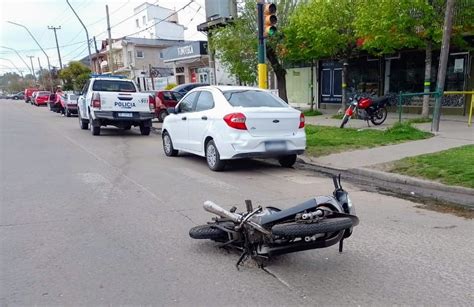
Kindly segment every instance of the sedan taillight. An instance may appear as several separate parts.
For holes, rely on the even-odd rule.
[[[300,114],[300,119],[299,128],[304,128],[305,126],[305,118],[303,113]]]
[[[240,130],[247,130],[246,123],[245,125],[246,119],[246,118],[244,114],[240,113],[230,113],[232,114],[228,114],[223,118],[227,125],[232,128]]]

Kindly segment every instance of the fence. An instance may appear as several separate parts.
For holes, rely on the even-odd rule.
[[[403,104],[402,102],[405,97],[424,96],[432,96],[436,98],[439,97],[440,93],[438,92],[430,92],[408,93],[404,93],[400,92],[399,94],[398,101],[398,106],[399,122],[403,121],[402,120],[402,116]],[[470,127],[472,123],[472,119],[474,104],[474,91],[447,91],[442,93],[443,97],[445,95],[471,95],[471,101],[470,99],[469,109],[468,126]],[[466,104],[467,106],[467,101]]]
[[[474,104],[474,91],[447,91],[442,94],[447,95],[471,95],[471,98],[469,108],[468,125],[470,128],[472,123],[472,119]],[[467,106],[467,103],[466,104]]]

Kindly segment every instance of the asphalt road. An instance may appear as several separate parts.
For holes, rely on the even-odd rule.
[[[211,216],[202,210],[202,201],[211,200],[228,208],[237,203],[243,207],[243,199],[251,199],[257,204],[288,207],[318,194],[332,193],[332,181],[311,171],[280,168],[276,165],[255,161],[236,162],[224,173],[211,173],[203,159],[187,155],[171,158],[164,156],[159,135],[141,136],[136,128],[126,132],[113,128],[105,129],[100,137],[92,136],[90,132],[79,129],[77,118],[66,118],[52,112],[20,102],[1,100],[0,105],[0,139],[1,185],[0,237],[1,243],[0,304],[5,305],[57,305],[137,304],[208,306],[238,305],[470,305],[474,300],[474,238],[474,224],[472,220],[417,208],[415,204],[405,200],[369,192],[347,185],[361,220],[352,237],[345,242],[345,251],[339,255],[337,246],[276,257],[264,272],[248,261],[239,272],[233,267],[239,255],[216,249],[212,243],[193,240],[188,237],[188,231],[192,226],[205,223]]]

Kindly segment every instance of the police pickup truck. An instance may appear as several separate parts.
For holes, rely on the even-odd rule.
[[[78,100],[78,115],[80,128],[85,130],[90,128],[92,135],[100,135],[101,127],[111,125],[121,129],[128,130],[133,126],[139,126],[142,135],[149,135],[151,128],[155,110],[155,105],[154,98],[147,93],[142,93],[138,92],[137,87],[133,81],[120,76],[104,75],[92,75],[90,79],[85,84]]]

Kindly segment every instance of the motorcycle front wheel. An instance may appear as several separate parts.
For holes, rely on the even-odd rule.
[[[189,234],[191,238],[196,239],[207,239],[224,242],[227,240],[228,236],[226,232],[218,228],[211,225],[200,225],[194,227],[190,229]]]
[[[344,115],[342,122],[340,126],[340,128],[344,128],[344,127],[347,123],[349,121],[349,117],[348,115]]]
[[[371,122],[375,125],[380,125],[386,120],[388,113],[387,109],[384,107],[382,107],[375,111],[371,117]]]

